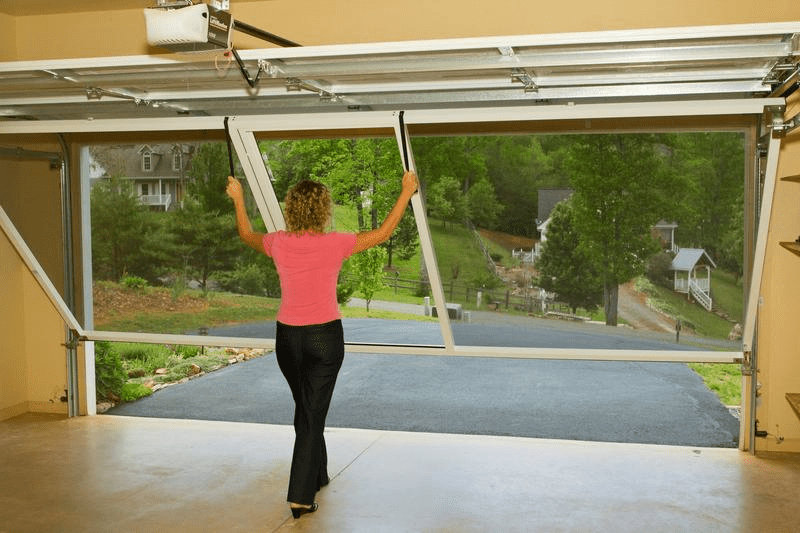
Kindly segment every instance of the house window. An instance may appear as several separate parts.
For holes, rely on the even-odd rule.
[[[152,152],[143,152],[142,157],[142,170],[146,172],[150,172],[153,168],[152,161]]]
[[[182,153],[178,151],[177,151],[173,153],[173,163],[172,167],[173,171],[180,171],[182,168]]]
[[[143,183],[142,185],[141,183],[141,195],[144,196],[148,196],[149,194],[149,187],[147,183]]]

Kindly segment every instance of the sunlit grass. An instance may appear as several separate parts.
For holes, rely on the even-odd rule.
[[[708,388],[717,394],[721,402],[725,405],[732,406],[741,404],[741,396],[742,380],[740,366],[732,364],[704,363],[688,363],[688,366],[700,375]]]

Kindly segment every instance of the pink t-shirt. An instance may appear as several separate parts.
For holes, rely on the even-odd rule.
[[[341,317],[336,297],[337,280],[343,261],[351,255],[356,241],[356,234],[334,232],[323,234],[313,234],[309,233],[295,234],[281,231],[266,234],[263,239],[264,253],[274,259],[280,279],[282,295],[277,320],[288,325],[305,325],[326,323]]]

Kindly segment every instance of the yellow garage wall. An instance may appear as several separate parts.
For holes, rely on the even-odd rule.
[[[0,232],[0,277],[3,281],[0,285],[0,299],[3,309],[0,324],[0,366],[3,370],[0,374],[0,421],[27,411],[27,362],[31,358],[25,348],[26,335],[19,335],[24,329],[25,315],[24,304],[23,273],[25,268],[12,245],[3,232]]]
[[[16,33],[15,28],[16,22],[15,18],[4,14],[0,14],[0,26],[3,30],[0,33],[0,61],[6,61],[15,59],[17,54],[16,49]]]
[[[3,370],[0,374],[0,419],[27,411],[67,412],[67,404],[61,402],[67,381],[64,341],[64,326],[51,304],[3,233],[0,245],[9,247],[6,254],[4,248],[0,265],[0,279],[17,280],[0,289],[1,315],[3,332],[8,328],[8,334],[0,335],[0,360]],[[60,187],[60,171],[50,169],[49,163],[43,160],[23,161],[0,159],[0,204],[55,286],[60,289],[63,284]],[[0,137],[0,146],[23,148],[36,151],[59,152],[59,146],[51,143],[21,144],[16,138]],[[6,368],[14,368],[13,372],[6,373]]]
[[[409,0],[402,2],[382,0],[350,0],[346,2],[281,0],[236,2],[232,0],[231,13],[244,22],[304,45],[310,45],[543,33],[786,21],[800,19],[796,0],[771,0],[760,2],[741,0],[668,0],[657,2],[634,0],[575,1],[565,4],[554,2],[525,2],[518,0],[473,1],[455,0]],[[19,59],[39,59],[139,54],[148,53],[142,9],[17,17],[16,46]],[[264,48],[269,44],[236,32],[233,37],[238,48]]]
[[[64,323],[29,271],[25,269],[22,286],[24,294],[23,304],[24,322],[25,353],[29,355],[27,359],[27,380],[26,384],[28,407],[30,411],[43,412],[68,413],[68,407],[66,400],[67,378],[66,351],[63,345],[65,338]]]
[[[757,448],[778,451],[800,452],[800,420],[794,413],[785,398],[786,393],[800,393],[800,329],[796,318],[800,312],[800,258],[781,247],[778,242],[796,240],[800,234],[800,183],[780,181],[781,177],[800,174],[800,130],[784,138],[782,145],[778,169],[774,202],[766,256],[764,287],[762,291],[763,302],[758,323],[758,356],[760,364],[758,379],[761,385],[757,416],[759,423],[758,428],[769,432],[770,436],[757,442]],[[789,108],[792,116],[799,111],[796,104]],[[783,442],[779,443],[778,436],[783,436]]]

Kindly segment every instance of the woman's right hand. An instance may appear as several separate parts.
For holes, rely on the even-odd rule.
[[[413,194],[418,188],[418,180],[416,175],[414,172],[409,170],[404,173],[402,180],[402,189],[403,193],[407,194],[410,198]]]
[[[243,189],[241,184],[239,180],[232,176],[228,176],[228,183],[226,187],[226,192],[229,197],[235,202],[239,201],[243,199]]]

